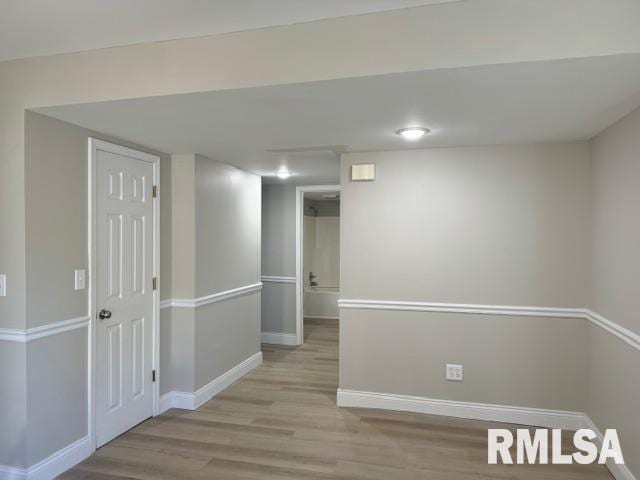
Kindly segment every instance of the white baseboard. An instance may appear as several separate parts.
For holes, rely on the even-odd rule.
[[[331,320],[339,320],[339,317],[337,316],[314,315],[312,314],[305,314],[304,317],[307,318],[312,319]]]
[[[23,480],[27,479],[27,474],[25,469],[0,465],[0,480]]]
[[[175,391],[164,394],[160,400],[160,411],[163,412],[170,408],[177,408],[191,410],[195,410],[233,383],[241,378],[255,368],[262,364],[262,352],[258,352],[201,388],[194,393]]]
[[[261,342],[265,344],[282,345],[286,345],[293,346],[297,345],[297,338],[296,334],[290,334],[270,332],[262,332],[261,337]]]
[[[602,433],[587,414],[581,412],[563,411],[489,404],[453,401],[411,396],[338,389],[337,394],[337,404],[341,407],[348,407],[371,408],[446,416],[479,420],[509,423],[522,425],[575,430],[582,428],[592,429],[597,435],[597,441],[601,446],[603,437]],[[616,480],[638,480],[626,465],[620,465],[609,459],[606,466]]]
[[[461,418],[554,428],[571,429],[575,430],[584,426],[584,414],[580,412],[562,411],[500,405],[453,401],[420,397],[348,390],[338,389],[337,396],[337,405],[343,407],[350,407],[373,408],[456,417]]]
[[[636,480],[636,478],[626,465],[617,464],[611,459],[608,460],[606,465],[610,472],[616,480]],[[592,429],[597,435],[596,441],[599,447],[602,445],[603,438],[603,434],[587,414],[584,414],[584,424],[583,428]],[[623,448],[623,455],[625,453]]]
[[[90,437],[86,436],[56,452],[45,459],[26,469],[0,466],[0,480],[51,480],[77,464],[91,455],[93,451]]]
[[[161,414],[173,407],[173,393],[175,392],[169,392],[160,396],[159,403],[159,414]]]

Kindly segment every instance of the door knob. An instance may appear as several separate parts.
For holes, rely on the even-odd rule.
[[[99,320],[100,319],[102,320],[111,318],[113,312],[103,309],[98,313]]]

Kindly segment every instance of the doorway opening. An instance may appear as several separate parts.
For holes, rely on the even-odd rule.
[[[304,344],[304,319],[339,320],[338,302],[340,289],[340,186],[332,186],[301,186],[296,189],[296,308],[297,345]]]

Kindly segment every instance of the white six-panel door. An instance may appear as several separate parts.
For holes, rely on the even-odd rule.
[[[95,151],[95,308],[96,347],[95,412],[96,446],[99,447],[152,415],[153,405],[152,363],[153,359],[153,265],[154,226],[153,195],[154,164],[127,154],[127,149],[97,149]]]

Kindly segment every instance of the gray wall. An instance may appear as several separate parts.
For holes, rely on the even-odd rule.
[[[87,315],[88,290],[74,291],[74,269],[88,269],[87,238],[87,165],[88,137],[95,137],[160,155],[161,163],[161,251],[171,249],[171,217],[164,210],[170,213],[169,156],[32,112],[25,112],[25,171],[29,173],[25,186],[26,252],[26,295],[31,299],[26,306],[26,326],[30,328]],[[11,454],[10,459],[0,458],[0,464],[21,466],[32,465],[87,434],[87,328],[62,333],[20,345],[0,341],[2,351],[11,352],[7,365],[24,360],[22,375],[17,367],[4,385],[13,385],[16,397],[25,392],[22,405],[0,411],[1,431],[16,432],[15,444],[20,443],[20,432],[25,432],[24,451],[8,448],[0,450]],[[161,263],[161,297],[169,295],[171,284],[170,255],[163,255]]]
[[[640,11],[640,5],[634,1],[621,2],[616,8],[603,7],[602,0],[570,0],[563,2],[529,2],[525,5],[507,0],[489,0],[485,2],[458,2],[445,5],[328,20],[306,24],[85,52],[27,59],[0,63],[0,204],[0,272],[8,274],[10,296],[0,298],[0,327],[25,328],[25,302],[38,302],[37,297],[26,297],[25,264],[31,253],[25,252],[25,185],[39,180],[25,177],[25,108],[149,96],[351,77],[435,68],[625,53],[640,50],[640,32],[635,21]],[[409,49],[403,49],[407,36],[425,47],[418,56]],[[549,16],[553,16],[556,28],[546,30],[544,35],[531,42],[531,34],[547,27]],[[453,26],[465,31],[465,37],[452,40]],[[467,45],[482,42],[484,49],[469,49]],[[242,52],[244,61],[240,62],[229,51]],[[71,240],[80,249],[86,242],[80,238]],[[48,199],[53,207],[58,203],[57,196]],[[110,65],[109,75],[105,75],[104,65]],[[83,203],[86,197],[80,196],[75,201]],[[3,426],[7,410],[1,412]],[[515,44],[519,48],[503,48]],[[36,170],[29,175],[41,175]]]
[[[27,407],[27,392],[26,343],[0,341],[0,387],[0,433],[0,464],[22,468],[26,467]]]
[[[397,152],[350,154],[343,156],[342,188],[343,220],[341,298],[404,300],[481,304],[579,307],[587,304],[585,295],[588,279],[587,251],[588,219],[588,146],[586,141],[566,144],[431,149]],[[351,183],[347,180],[351,163],[376,163],[376,182]]]
[[[292,277],[296,275],[295,266],[296,259],[295,247],[296,243],[295,230],[296,186],[292,184],[281,185],[277,184],[263,184],[262,200],[262,275]]]
[[[517,316],[362,310],[343,309],[340,313],[340,388],[355,390],[416,396],[430,398],[584,412],[586,405],[587,328],[583,319],[521,317]],[[444,380],[446,363],[464,364],[464,382],[452,382]]]
[[[196,205],[195,182],[195,155],[171,155],[171,181],[172,201],[171,205],[172,217],[172,231],[171,235],[172,241],[171,259],[172,269],[172,297],[177,298],[196,298],[196,275],[195,271],[196,259]]]
[[[32,341],[27,344],[27,465],[32,465],[87,435],[87,382],[88,328],[82,328]]]
[[[32,112],[26,112],[26,170],[28,174],[26,185],[26,244],[28,256],[26,264],[27,280],[27,296],[38,300],[27,303],[26,314],[28,328],[87,315],[87,290],[74,291],[74,270],[80,268],[87,269],[87,146],[89,137],[98,138],[159,155],[161,163],[161,250],[171,251],[171,219],[169,206],[171,202],[169,175],[169,156],[132,143],[123,141]],[[161,257],[161,298],[168,298],[171,286],[171,266],[168,255]]]
[[[342,233],[341,298],[560,307],[583,307],[589,270],[587,261],[589,156],[586,141],[562,144],[434,149],[394,152],[347,154],[342,157]],[[340,388],[487,403],[496,403],[556,409],[579,410],[585,406],[586,326],[584,320],[342,309],[341,314],[340,353]],[[350,183],[349,168],[352,163],[376,163],[377,177],[374,182]],[[464,363],[466,381],[458,383],[444,381],[445,363]]]
[[[195,313],[195,347],[194,388],[197,390],[260,351],[260,311],[261,293],[253,293],[224,301],[203,306],[197,309]]]
[[[635,21],[640,13],[640,4],[632,0],[616,1],[616,7],[604,6],[602,0],[577,0],[529,2],[513,2],[509,0],[487,0],[483,2],[457,2],[436,6],[348,17],[288,26],[60,55],[40,57],[0,63],[0,197],[3,207],[0,212],[0,271],[9,275],[11,295],[0,299],[0,326],[24,326],[25,293],[25,216],[23,179],[28,183],[33,179],[25,178],[25,110],[37,107],[191,92],[217,90],[423,70],[427,69],[617,54],[640,51],[640,32]],[[420,56],[405,47],[407,37],[422,47]],[[546,33],[532,42],[532,33],[542,30]],[[243,62],[238,62],[231,52],[242,52]],[[452,36],[451,31],[465,31],[464,37]],[[547,28],[550,16],[554,18],[554,29]],[[469,44],[482,44],[484,48],[469,49]],[[110,74],[105,76],[104,65],[110,65]]]
[[[196,218],[196,296],[198,297],[255,283],[260,282],[261,246],[261,180],[258,176],[220,162],[213,161],[201,156],[196,156],[195,170]]]
[[[638,216],[640,205],[640,108],[591,140],[591,242],[592,274],[590,308],[606,318],[640,335],[640,317],[638,313],[640,298],[640,223]],[[640,352],[622,341],[594,326],[590,326],[590,338],[589,399],[587,411],[596,424],[618,429],[628,466],[637,474],[640,470],[640,418],[636,409],[640,403],[640,384],[637,380],[637,373],[640,369]]]
[[[257,283],[260,279],[261,235],[261,184],[258,176],[228,165],[194,154],[172,155],[172,226],[173,290],[175,298],[193,299]],[[246,295],[194,308],[164,308],[162,316],[170,326],[171,338],[165,342],[170,345],[171,382],[161,382],[161,393],[172,391],[194,392],[260,350],[260,291]]]
[[[262,293],[261,316],[261,331],[267,333],[273,333],[296,334],[296,287],[294,283],[286,283],[264,282]]]
[[[292,184],[264,184],[262,198],[262,275],[269,276],[296,277],[295,264],[296,260],[295,243],[295,217],[296,187]],[[277,283],[265,282],[262,295],[261,318],[261,328],[263,332],[296,334],[296,312],[295,283]]]

